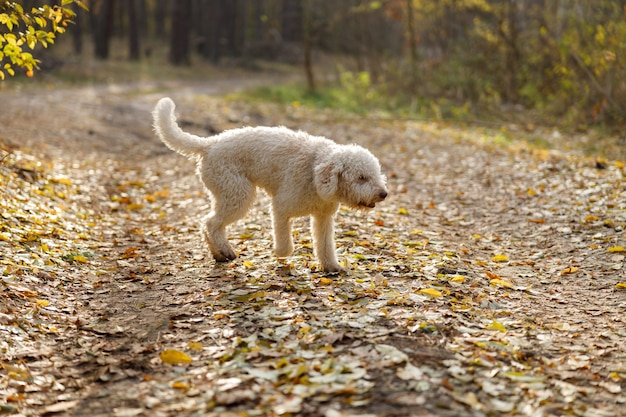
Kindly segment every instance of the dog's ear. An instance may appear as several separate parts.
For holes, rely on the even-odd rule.
[[[316,165],[314,172],[314,181],[317,192],[320,197],[325,200],[333,200],[337,192],[339,172],[340,170],[336,161],[328,161],[328,160]]]

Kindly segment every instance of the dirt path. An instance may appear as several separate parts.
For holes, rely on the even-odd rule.
[[[593,161],[498,143],[498,133],[428,123],[363,120],[293,107],[228,102],[208,95],[252,82],[237,80],[219,85],[140,85],[73,89],[23,94],[2,92],[0,143],[10,146],[3,159],[3,220],[0,238],[3,274],[0,319],[0,410],[24,415],[157,416],[206,415],[446,416],[525,415],[619,416],[626,410],[626,302],[624,258],[626,215],[626,185],[623,164],[596,165]],[[339,211],[337,235],[340,257],[351,269],[348,275],[326,276],[316,271],[306,220],[296,222],[297,253],[284,264],[272,257],[267,202],[262,196],[249,215],[229,230],[241,258],[227,265],[215,265],[199,242],[198,223],[209,205],[188,161],[170,152],[152,135],[150,112],[158,97],[169,95],[177,102],[184,128],[202,135],[245,124],[285,125],[368,147],[379,157],[389,177],[390,199],[371,212]]]

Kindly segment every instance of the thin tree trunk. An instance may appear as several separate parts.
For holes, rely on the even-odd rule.
[[[129,59],[134,61],[139,60],[140,56],[140,50],[139,27],[139,20],[137,14],[137,7],[136,0],[127,0],[129,21]]]
[[[304,64],[308,91],[312,92],[316,91],[316,83],[313,69],[312,56],[313,38],[311,16],[311,5],[309,0],[305,0],[304,3],[303,17],[304,37]]]
[[[410,75],[413,86],[417,86],[417,65],[418,61],[417,50],[417,45],[415,25],[414,19],[413,0],[406,0],[407,10],[406,8],[407,16],[407,27],[408,35],[410,71],[411,73]]]
[[[94,38],[95,54],[96,58],[105,60],[109,58],[110,48],[110,39],[112,31],[113,17],[114,8],[115,4],[115,0],[94,0],[92,11],[93,25],[94,30],[93,34]]]
[[[169,59],[172,64],[177,65],[190,65],[190,41],[189,43],[190,34],[191,0],[176,0],[173,5],[172,18],[172,27],[170,41],[170,50]]]

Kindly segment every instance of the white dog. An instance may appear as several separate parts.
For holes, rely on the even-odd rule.
[[[340,145],[326,138],[313,136],[301,131],[293,131],[284,127],[251,127],[229,130],[213,137],[203,138],[181,131],[174,114],[175,105],[170,98],[161,98],[153,112],[155,132],[169,148],[197,161],[197,174],[213,196],[211,213],[203,219],[202,235],[216,261],[228,261],[234,259],[236,255],[225,234],[225,227],[244,216],[255,200],[256,187],[263,188],[271,198],[275,255],[282,257],[291,255],[293,251],[291,228],[291,218],[310,215],[312,227],[315,253],[324,271],[331,272],[341,271],[335,252],[333,217],[341,202],[356,208],[372,208],[387,197],[386,180],[382,174],[379,162],[368,150],[356,145]]]

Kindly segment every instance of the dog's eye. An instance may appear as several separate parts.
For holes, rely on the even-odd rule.
[[[368,178],[364,175],[359,175],[358,180],[362,182],[364,182],[368,180]]]

